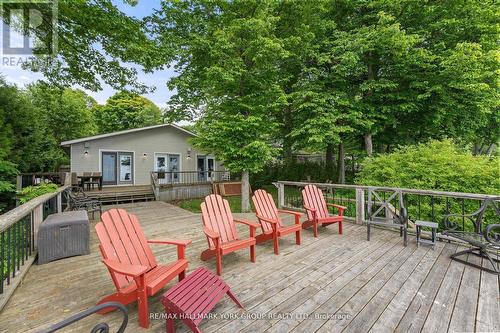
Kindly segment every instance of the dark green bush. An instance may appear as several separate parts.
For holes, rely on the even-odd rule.
[[[42,195],[47,193],[51,193],[55,192],[58,188],[59,187],[55,184],[51,183],[42,183],[42,184],[34,186],[29,186],[19,191],[17,195],[19,200],[21,204],[25,203],[34,198]]]

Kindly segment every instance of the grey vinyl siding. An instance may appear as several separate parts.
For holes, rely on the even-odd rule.
[[[99,172],[101,168],[100,155],[101,151],[115,151],[132,152],[134,157],[134,163],[133,168],[135,185],[143,185],[150,184],[150,172],[154,170],[154,153],[167,153],[180,155],[180,171],[196,171],[196,158],[197,154],[202,155],[205,153],[195,150],[188,141],[192,136],[173,127],[167,126],[140,131],[87,141],[88,148],[84,148],[85,142],[71,144],[71,171],[80,175],[84,172]],[[222,170],[222,166],[216,160],[215,167],[216,170]],[[191,149],[191,159],[187,158],[188,149]],[[88,150],[88,155],[83,154]]]

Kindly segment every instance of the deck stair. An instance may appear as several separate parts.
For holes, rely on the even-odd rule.
[[[90,191],[86,191],[87,195],[94,197],[99,198],[103,204],[114,204],[134,202],[147,201],[154,201],[155,199],[154,193],[150,185],[145,185],[143,186],[140,185],[136,186],[121,186],[105,187],[101,190],[94,189]]]

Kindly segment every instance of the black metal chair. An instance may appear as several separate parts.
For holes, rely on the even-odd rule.
[[[444,220],[446,229],[443,234],[466,242],[471,245],[471,248],[451,255],[451,259],[476,268],[495,274],[500,275],[500,271],[499,266],[500,260],[493,258],[490,252],[496,251],[500,251],[500,197],[492,197],[484,200],[480,208],[476,211],[470,214],[452,214],[446,215]],[[461,257],[468,254],[472,254],[488,260],[492,267],[492,269],[469,262]],[[490,206],[494,212],[497,220],[485,226],[484,231],[482,225],[485,214]],[[455,219],[471,221],[474,227],[474,231],[458,230],[460,224],[453,220]]]
[[[58,331],[78,321],[87,317],[92,314],[96,313],[101,310],[105,308],[115,308],[121,311],[123,315],[122,323],[116,332],[121,333],[125,332],[128,322],[128,312],[126,308],[122,304],[115,302],[108,302],[106,303],[100,304],[93,307],[68,318],[50,327],[39,332],[40,333],[50,333]],[[109,333],[109,325],[106,323],[99,323],[89,332],[93,333],[96,332],[105,333]]]
[[[102,215],[102,205],[101,201],[97,198],[88,196],[81,187],[76,186],[72,186],[65,190],[66,195],[70,210],[85,210],[92,213],[92,220],[96,216],[94,215],[97,211]]]
[[[407,246],[408,240],[407,232],[408,226],[408,219],[409,219],[407,210],[404,205],[402,193],[403,192],[395,190],[387,197],[381,197],[377,191],[381,191],[385,192],[388,190],[379,190],[371,187],[368,191],[368,218],[365,222],[367,226],[367,240],[370,241],[371,229],[372,226],[378,226],[399,229],[400,231],[400,237],[403,237],[404,246]],[[399,206],[399,210],[397,210],[396,206]],[[390,203],[394,200],[395,204]]]

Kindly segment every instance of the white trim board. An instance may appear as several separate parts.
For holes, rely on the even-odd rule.
[[[83,142],[96,140],[104,138],[127,134],[147,130],[159,128],[164,127],[172,127],[189,135],[193,136],[197,136],[196,134],[189,131],[181,127],[174,124],[162,124],[160,125],[156,125],[145,127],[126,130],[109,133],[103,134],[87,137],[61,142],[60,146],[70,146],[70,145]]]

